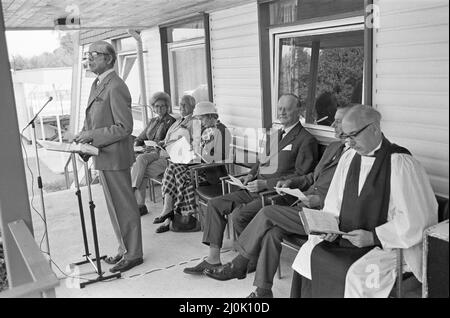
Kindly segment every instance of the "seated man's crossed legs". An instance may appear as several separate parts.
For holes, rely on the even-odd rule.
[[[279,263],[282,246],[281,243],[284,238],[291,234],[305,235],[298,213],[299,209],[290,207],[280,206],[269,206],[262,209],[248,225],[239,237],[237,246],[239,253],[230,263],[211,269],[206,270],[205,274],[210,277],[219,280],[242,279],[246,277],[246,273],[249,262],[257,260],[257,264],[254,284],[256,291],[251,293],[249,297],[273,297],[272,291],[273,279],[276,273]]]
[[[246,226],[262,207],[260,196],[255,193],[251,193],[245,190],[241,190],[213,199],[208,203],[203,238],[203,243],[209,246],[209,250],[208,257],[195,267],[185,268],[184,272],[190,274],[203,274],[206,269],[211,269],[221,265],[220,250],[222,246],[224,233],[227,223],[226,216],[233,212],[233,225],[238,235],[243,231]]]

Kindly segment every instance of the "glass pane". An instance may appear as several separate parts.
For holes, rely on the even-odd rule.
[[[170,43],[189,39],[200,38],[205,36],[204,23],[202,19],[199,19],[191,22],[178,25],[168,28],[167,33],[168,31],[168,42]]]
[[[352,12],[356,16],[363,15],[364,9],[364,1],[360,0],[341,0],[337,1],[321,0],[281,0],[269,4],[270,16],[270,25],[279,25],[300,22],[304,20],[341,14]]]
[[[364,58],[364,34],[362,30],[357,31],[288,38],[280,40],[279,83],[278,96],[289,93],[294,93],[300,97],[303,107],[302,113],[307,123],[330,126],[334,120],[334,114],[338,105],[345,105],[362,102],[362,89]],[[312,65],[312,61],[318,62]]]
[[[180,99],[184,94],[188,94],[194,96],[197,102],[209,100],[207,77],[205,50],[204,44],[200,46],[196,46],[173,50],[171,53],[172,55],[173,75],[173,81],[174,87],[172,87],[173,97],[173,104],[178,106]]]
[[[117,40],[117,51],[120,52],[135,51],[137,50],[136,41],[134,38],[130,37],[126,38],[124,38]]]

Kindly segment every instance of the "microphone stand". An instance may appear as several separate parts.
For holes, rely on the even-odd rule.
[[[44,224],[44,234],[46,242],[46,252],[48,256],[49,262],[51,268],[51,263],[50,250],[48,234],[47,223],[46,213],[45,208],[43,190],[43,184],[41,174],[39,158],[38,152],[37,141],[36,133],[35,122],[38,116],[42,111],[53,99],[51,96],[48,100],[24,129],[24,130],[31,125],[33,130],[33,141],[35,150],[37,165],[37,174],[38,172],[37,181],[38,187],[40,192],[42,216]]]

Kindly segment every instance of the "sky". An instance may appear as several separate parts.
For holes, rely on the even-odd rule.
[[[6,36],[9,56],[18,55],[25,57],[31,57],[46,52],[52,52],[59,47],[59,37],[63,35],[63,32],[57,31],[6,31]]]

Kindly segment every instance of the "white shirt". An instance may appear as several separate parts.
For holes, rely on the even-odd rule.
[[[288,127],[284,128],[283,127],[284,133],[284,135],[283,133],[282,138],[286,137],[291,130],[299,123],[297,121],[296,123]]]
[[[108,70],[98,76],[96,80],[98,80],[97,86],[111,73],[115,71],[114,68],[112,68]]]

